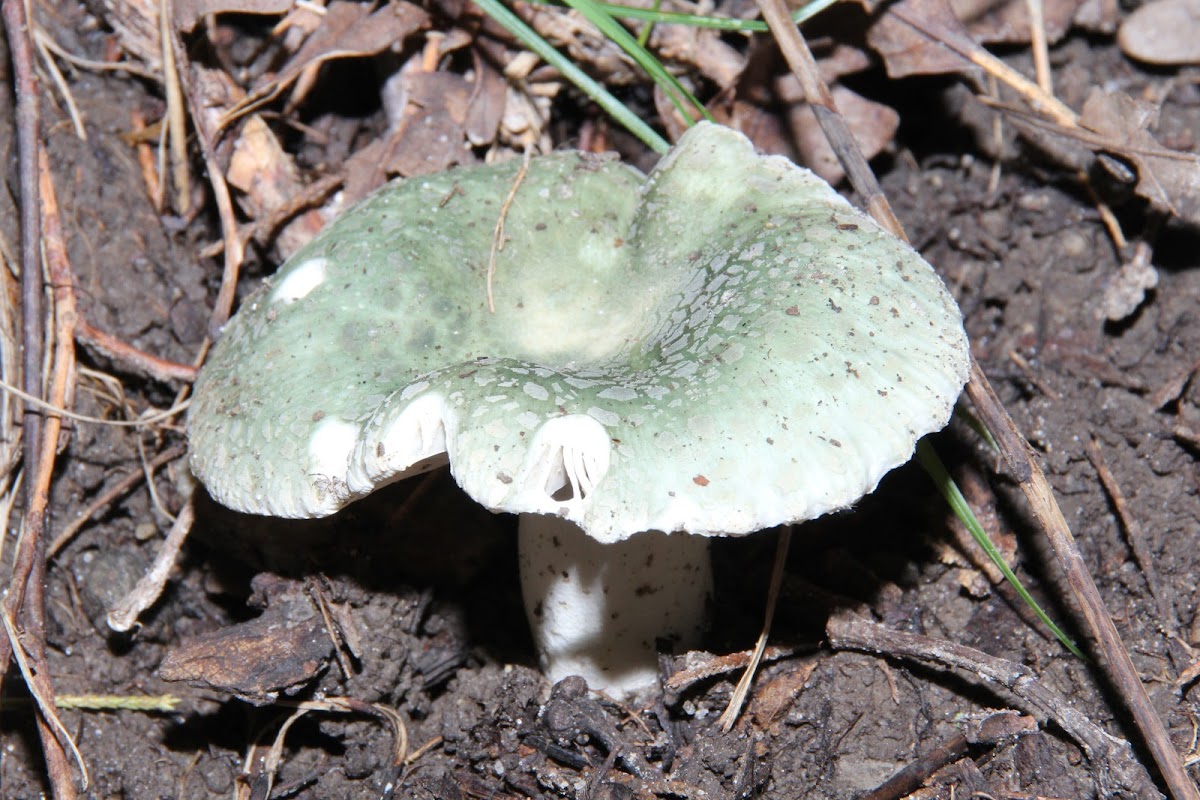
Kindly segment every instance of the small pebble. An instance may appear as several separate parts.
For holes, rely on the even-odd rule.
[[[1090,250],[1088,239],[1083,234],[1076,230],[1068,230],[1062,234],[1060,241],[1060,245],[1063,255],[1069,258],[1079,258],[1085,256]]]
[[[1153,0],[1134,11],[1122,24],[1118,33],[1118,44],[1127,56],[1149,64],[1176,66],[1200,63],[1200,0]]]

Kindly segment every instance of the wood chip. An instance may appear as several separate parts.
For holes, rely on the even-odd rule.
[[[259,575],[254,580],[255,589],[268,605],[263,614],[253,620],[200,635],[169,651],[159,669],[160,678],[167,681],[186,681],[231,694],[257,705],[271,703],[282,692],[298,689],[324,671],[333,654],[334,642],[326,631],[322,618],[303,584],[269,575]]]

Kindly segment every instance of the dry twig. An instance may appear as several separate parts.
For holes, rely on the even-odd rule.
[[[86,508],[82,510],[70,524],[63,528],[46,549],[48,558],[53,558],[82,528],[91,518],[160,467],[185,455],[187,449],[181,445],[168,449],[147,462],[144,466],[132,471],[99,496]]]
[[[78,341],[89,346],[105,356],[119,362],[138,374],[164,382],[177,381],[190,382],[194,381],[197,369],[190,365],[176,363],[145,352],[136,348],[108,333],[92,326],[84,320],[79,320],[75,334]]]
[[[696,682],[747,667],[754,656],[755,648],[709,657],[702,663],[689,665],[680,670],[669,675],[664,681],[664,687],[671,691],[681,691]],[[760,661],[774,661],[796,655],[797,651],[793,648],[775,646],[766,648]]]
[[[997,746],[1038,730],[1037,721],[1031,717],[1008,711],[1001,711],[983,719],[969,724],[966,732],[956,734],[914,760],[874,789],[858,796],[855,800],[897,800],[910,796],[927,796],[916,794],[928,781],[945,767],[967,756],[972,745]]]
[[[410,763],[428,750],[432,742],[411,755],[408,751],[408,733],[403,717],[395,710],[382,704],[370,703],[348,697],[329,697],[324,699],[304,701],[297,704],[296,709],[281,726],[264,761],[260,778],[266,785],[261,797],[270,797],[275,776],[282,761],[284,742],[288,731],[295,722],[309,712],[316,711],[338,713],[354,713],[371,715],[389,724],[393,730],[394,746],[392,766],[399,767]],[[248,754],[244,773],[248,773],[252,757]]]
[[[772,571],[770,578],[762,628],[749,662],[726,708],[718,722],[719,726],[723,733],[728,733],[735,723],[750,691],[759,665],[764,655],[782,582],[792,530],[790,526],[782,529],[779,533]]]
[[[1151,596],[1157,604],[1160,618],[1160,625],[1172,637],[1178,626],[1173,609],[1167,599],[1160,592],[1160,583],[1153,558],[1148,548],[1145,535],[1137,518],[1131,511],[1123,491],[1107,465],[1097,440],[1094,436],[1085,445],[1085,452],[1111,501],[1125,534],[1135,562],[1141,571]]]
[[[829,619],[826,630],[830,644],[837,649],[857,650],[929,664],[954,671],[970,680],[976,680],[991,689],[1003,688],[1016,700],[1015,704],[1039,720],[1051,720],[1079,744],[1096,769],[1095,773],[1104,797],[1118,796],[1124,790],[1132,796],[1148,798],[1158,796],[1144,769],[1138,762],[1128,742],[1105,732],[1069,702],[1046,688],[1029,668],[959,644],[894,630],[847,612],[839,612]]]
[[[40,139],[39,91],[34,72],[29,20],[22,0],[3,0],[2,11],[13,66],[16,101],[18,164],[21,204],[21,250],[23,387],[31,397],[41,397],[44,342],[42,248],[55,284],[55,330],[61,337],[67,327],[65,350],[70,351],[74,311],[74,301],[49,170]],[[77,790],[65,750],[70,738],[59,739],[62,728],[51,712],[54,694],[45,660],[45,544],[44,531],[50,479],[59,430],[58,420],[46,425],[28,402],[23,417],[24,434],[25,514],[3,609],[10,636],[0,638],[0,664],[7,665],[11,657],[18,660],[31,692],[45,701],[36,720],[52,791],[57,799],[74,798]],[[65,396],[70,359],[58,350],[50,398]],[[13,626],[19,621],[25,638],[18,642]]]
[[[821,77],[819,68],[799,29],[792,20],[784,0],[758,0],[760,9],[788,64],[798,79],[817,120],[855,189],[863,196],[867,211],[877,222],[894,235],[907,243],[908,239],[843,117],[838,112],[829,88]]]
[[[1044,22],[1044,7],[1043,0],[1025,0],[1025,5],[1029,16],[1031,48],[1034,62],[1036,81],[1040,90],[1049,96],[1053,96],[1053,91],[1048,50],[1048,45]]]
[[[186,114],[180,74],[176,57],[182,50],[176,47],[174,16],[170,2],[166,0],[159,0],[158,14],[160,27],[159,32],[163,73],[162,80],[167,102],[167,134],[170,148],[173,182],[176,195],[176,212],[186,214],[191,203],[190,169],[187,148]],[[160,182],[164,179],[160,170]]]
[[[56,798],[75,798],[76,787],[65,752],[69,748],[79,764],[84,790],[87,786],[87,770],[54,710],[54,690],[46,664],[44,608],[45,566],[45,527],[54,462],[62,426],[62,416],[52,415],[39,425],[36,437],[31,434],[31,420],[42,420],[27,409],[43,405],[32,393],[27,399],[25,453],[26,472],[24,517],[3,612],[9,635],[3,642],[8,646],[8,653],[0,649],[4,663],[11,657],[17,661],[31,693],[37,698],[40,712],[37,722],[52,788]],[[76,316],[72,277],[66,254],[48,159],[39,142],[33,143],[39,173],[35,195],[41,236],[39,242],[53,286],[53,332],[55,337],[48,405],[63,405],[70,394],[74,363],[73,335]],[[24,633],[18,639],[15,626],[19,619]],[[30,204],[29,195],[23,191],[23,209]],[[29,265],[23,265],[23,281],[28,278]],[[41,275],[40,258],[34,268]],[[30,377],[26,363],[25,384]]]
[[[503,249],[505,241],[504,227],[507,216],[515,199],[516,194],[528,171],[532,150],[532,144],[527,144],[524,152],[523,161],[514,179],[512,186],[503,203],[494,229],[492,245],[490,251],[486,274],[486,295],[489,312],[495,314],[495,309],[493,286],[493,281],[498,253]]]
[[[179,512],[151,567],[135,586],[133,590],[110,610],[107,619],[109,627],[118,632],[127,632],[133,627],[140,613],[151,606],[160,597],[165,584],[194,520],[193,498],[189,498]]]
[[[224,240],[224,261],[221,285],[210,318],[210,334],[220,329],[228,319],[232,311],[239,272],[244,258],[244,244],[240,236],[231,195],[215,150],[213,137],[216,133],[206,123],[201,98],[197,97],[195,81],[190,80],[190,62],[174,28],[164,31],[164,52],[169,47],[176,65],[187,110],[190,114],[197,141],[203,155],[206,169],[216,203]]]
[[[80,771],[83,790],[87,790],[89,779],[86,764],[72,737],[63,724],[57,712],[57,699],[47,681],[39,677],[30,663],[31,657],[22,645],[21,639],[11,615],[5,609],[0,611],[0,620],[3,624],[6,640],[12,643],[12,655],[39,710],[39,718],[43,720],[71,753]],[[69,792],[64,794],[55,779],[55,797],[76,797],[73,784],[68,784]],[[47,687],[51,692],[46,694]]]
[[[983,48],[963,33],[950,30],[931,19],[926,19],[901,3],[890,6],[890,13],[931,40],[945,46],[1005,84],[1018,93],[1034,111],[1065,127],[1075,127],[1078,118],[1074,111],[1051,95],[1043,91],[1041,87]]]
[[[1124,700],[1173,797],[1179,800],[1197,800],[1200,796],[1195,785],[1187,775],[1162,721],[1153,707],[1095,584],[1087,570],[1067,523],[1054,498],[1053,490],[1033,456],[1030,447],[998,399],[978,364],[973,359],[971,378],[967,385],[967,392],[981,419],[995,438],[1005,462],[1013,473],[1040,527],[1046,535],[1102,656],[1102,663],[1119,696]]]

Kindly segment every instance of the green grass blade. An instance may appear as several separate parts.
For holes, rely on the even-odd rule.
[[[694,112],[698,112],[711,121],[711,117],[703,105],[672,75],[665,68],[659,60],[637,42],[631,33],[599,6],[596,0],[563,0],[568,6],[578,11],[604,35],[624,50],[664,91],[683,117],[691,123],[695,121]]]
[[[475,0],[476,4],[495,21],[507,30],[523,44],[549,64],[559,70],[562,75],[650,148],[659,153],[666,153],[669,149],[669,143],[596,81],[592,79],[554,48],[498,0]]]
[[[704,106],[673,77],[614,17],[643,20],[652,23],[679,24],[730,31],[765,31],[768,27],[760,21],[662,11],[656,8],[636,8],[594,0],[566,0],[566,4],[577,8],[607,36],[624,49],[663,89],[685,119],[694,120],[693,107],[707,119],[711,118]],[[476,0],[477,5],[529,49],[558,70],[568,80],[650,148],[664,154],[669,148],[669,143],[598,82],[591,78],[538,34],[499,0]],[[815,0],[792,14],[798,24],[811,18],[838,0]]]
[[[653,8],[638,8],[610,2],[595,2],[598,6],[617,19],[632,19],[665,24],[679,24],[695,27],[734,32],[768,32],[768,26],[760,20],[742,19],[728,17],[700,15],[681,12],[664,11]],[[805,22],[839,1],[837,0],[815,0],[792,13],[793,20],[799,24]],[[537,3],[549,5],[561,5],[564,0],[531,0]]]
[[[957,485],[949,474],[937,453],[927,441],[921,440],[917,447],[917,458],[957,516],[1016,592],[1067,649],[1082,660],[1087,658],[1071,639],[1052,621],[1020,582],[986,534]]]
[[[1000,453],[999,446],[992,435],[991,432],[973,412],[960,403],[955,408],[955,416],[965,420],[970,428],[985,441],[993,452],[998,455]]]
[[[654,21],[649,21],[641,29],[637,37],[637,42],[640,47],[646,48],[654,26]],[[661,0],[654,0],[651,10],[658,11],[661,5]]]

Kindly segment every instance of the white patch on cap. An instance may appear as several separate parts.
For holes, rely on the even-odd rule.
[[[620,416],[610,410],[597,407],[590,407],[586,413],[604,425],[610,426],[617,426],[620,422]]]
[[[319,257],[306,261],[290,271],[273,291],[270,297],[271,301],[289,304],[303,298],[325,281],[327,260]]]
[[[531,382],[526,382],[523,387],[525,393],[535,400],[544,401],[549,398],[549,392],[546,388],[539,384]]]
[[[605,399],[609,399],[619,401],[628,401],[636,399],[637,395],[637,391],[631,387],[616,385],[607,388],[598,393],[598,397]]]

